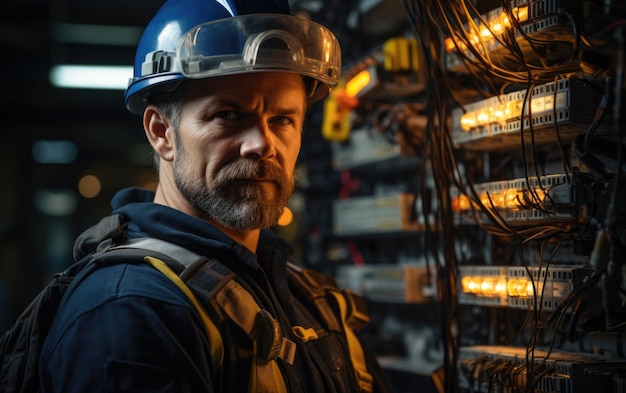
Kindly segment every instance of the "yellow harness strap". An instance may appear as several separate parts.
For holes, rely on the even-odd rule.
[[[357,312],[358,308],[353,304],[355,297],[349,290],[329,290],[328,292],[334,297],[339,308],[342,322],[352,362],[355,372],[356,379],[359,385],[360,392],[369,393],[373,391],[373,377],[367,370],[365,358],[360,342],[353,330],[354,327],[363,326],[369,322],[369,316]]]
[[[253,342],[253,365],[250,376],[249,393],[287,393],[286,385],[281,371],[275,358],[279,357],[292,364],[295,354],[295,344],[282,336],[278,322],[266,311],[261,309],[249,293],[234,280],[231,280],[215,294],[215,302],[228,317],[246,332]],[[218,367],[222,365],[224,354],[223,343],[218,329],[199,302],[191,289],[166,263],[156,258],[148,256],[144,259],[176,284],[190,299],[198,311],[203,321],[211,347],[213,359]]]
[[[278,323],[267,311],[260,309],[257,303],[248,292],[232,279],[221,290],[216,293],[215,299],[217,304],[229,317],[233,321],[243,329],[253,341],[253,367],[251,367],[250,381],[248,393],[286,393],[287,389],[280,369],[276,361],[277,356],[292,364],[295,353],[295,344],[282,336]]]
[[[204,324],[212,354],[214,365],[218,368],[222,366],[224,353],[223,343],[219,331],[204,309],[200,304],[194,294],[186,284],[176,275],[166,263],[154,257],[146,256],[144,260],[160,271],[171,280],[185,293],[197,310]]]

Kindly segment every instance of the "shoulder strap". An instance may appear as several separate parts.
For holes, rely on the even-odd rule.
[[[178,276],[189,268],[208,261],[209,259],[177,245],[157,238],[128,239],[125,243],[115,245],[105,249],[100,256],[111,257],[112,253],[121,253],[120,255],[127,258],[129,252],[140,252],[143,260],[153,266],[176,284],[190,300],[198,312],[204,325],[212,353],[212,357],[216,367],[220,367],[223,363],[224,349],[222,340],[217,327],[194,293],[184,281],[184,277]],[[214,286],[222,285],[231,278],[226,277],[224,283],[216,282]]]
[[[328,329],[339,332],[343,332],[346,338],[357,382],[361,392],[373,392],[373,376],[368,372],[364,353],[360,341],[353,330],[363,328],[369,321],[369,315],[364,300],[355,292],[348,290],[340,290],[333,278],[316,271],[302,268],[292,263],[288,263],[288,279],[291,285],[312,303],[324,320]],[[339,319],[330,305],[332,301],[339,311]]]
[[[246,333],[253,343],[253,365],[250,376],[249,392],[288,392],[276,360],[280,358],[292,364],[295,354],[295,344],[283,336],[278,323],[267,311],[261,309],[250,293],[234,280],[235,273],[215,259],[210,259],[172,243],[154,238],[131,239],[125,243],[108,248],[105,252],[139,250],[146,255],[143,259],[169,278],[186,294],[197,309],[203,320],[211,346],[213,359],[218,366],[223,365],[224,347],[216,323],[210,318],[202,304],[209,306],[219,324],[226,316]]]
[[[212,354],[214,364],[219,368],[223,363],[224,350],[221,336],[217,327],[213,322],[194,294],[181,278],[175,274],[171,268],[163,261],[154,257],[146,256],[145,260],[176,284],[190,300],[200,315],[205,328]]]

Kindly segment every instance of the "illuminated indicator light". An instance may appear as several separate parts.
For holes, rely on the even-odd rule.
[[[487,193],[482,193],[480,196],[480,200],[483,206],[491,206],[492,202],[491,196]]]
[[[471,206],[470,201],[468,197],[464,195],[461,195],[459,198],[459,208],[461,211],[468,210],[470,207]]]
[[[461,128],[465,131],[469,131],[473,128],[477,126],[477,123],[476,116],[473,112],[469,112],[461,116],[460,122]]]
[[[509,296],[517,296],[517,294],[515,288],[516,284],[516,280],[510,279],[507,283],[507,292]]]
[[[520,297],[526,297],[532,294],[532,282],[525,279],[514,279],[508,281],[507,288],[509,296]],[[530,293],[528,292],[530,287]]]
[[[483,279],[483,280],[480,285],[481,294],[486,295],[490,295],[494,293],[495,291],[495,284],[493,280],[491,279]]]
[[[526,7],[515,7],[512,11],[518,22],[523,22],[527,20],[528,18],[528,7],[524,6]]]
[[[505,202],[505,207],[510,209],[519,207],[520,203],[517,197],[517,191],[513,190],[509,190],[505,191],[505,198],[504,196]]]
[[[546,194],[545,190],[537,188],[536,190],[535,188],[535,193],[538,199],[542,201],[545,199],[546,195]]]
[[[464,277],[463,277],[461,281],[461,286],[464,293],[470,293],[470,284],[472,280],[472,277],[468,276]]]
[[[488,112],[486,111],[482,111],[478,113],[476,117],[478,126],[479,125],[484,125],[489,123],[489,119],[490,117]]]
[[[526,295],[529,296],[534,296],[534,292],[533,285],[531,281],[527,281],[526,290]]]
[[[507,117],[507,106],[505,105],[500,105],[494,109],[492,113],[495,122],[502,122],[506,121]]]
[[[452,202],[454,211],[458,213],[459,212],[467,210],[471,207],[469,198],[465,195],[460,195],[460,196],[453,198]]]
[[[500,279],[496,282],[494,290],[496,294],[501,296],[506,295],[507,289],[507,284],[505,279]]]
[[[479,296],[489,297],[498,296],[506,296],[507,292],[507,284],[506,279],[502,278],[494,277],[466,276],[461,279],[461,285],[463,293],[473,294]]]
[[[507,119],[517,118],[521,117],[521,106],[518,100],[513,102],[506,103],[506,107]]]
[[[514,104],[509,103],[505,104],[494,105],[484,109],[473,111],[469,111],[461,116],[460,123],[461,128],[465,131],[469,131],[478,126],[485,126],[494,123],[502,124],[512,117],[513,110],[517,107]]]
[[[481,288],[481,282],[479,277],[472,277],[472,279],[469,286],[470,293],[475,293],[473,294],[479,293],[479,292]]]
[[[481,285],[480,281],[480,277],[472,276],[467,276],[462,279],[462,287],[464,292],[467,293],[475,294],[479,292],[480,290]]]
[[[511,22],[506,12],[504,11],[503,10],[500,16],[500,20],[502,21],[502,25],[506,28],[511,26]]]
[[[452,208],[455,213],[458,213],[462,211],[460,207],[460,197],[453,197],[451,201],[452,205]]]
[[[371,76],[368,70],[363,70],[356,75],[346,83],[345,89],[346,93],[349,97],[354,97],[368,85],[371,81]]]
[[[492,34],[490,30],[486,27],[481,27],[480,31],[480,35],[483,39],[487,38],[491,38],[492,36]]]
[[[505,208],[506,206],[505,197],[505,193],[498,193],[494,195],[493,194],[492,199],[493,201],[495,206],[499,208]]]
[[[514,294],[513,296],[523,297],[527,297],[528,293],[527,291],[529,284],[532,285],[525,279],[520,279],[515,281],[514,286]]]
[[[447,52],[450,52],[454,50],[456,45],[455,45],[454,41],[450,38],[446,38],[445,41],[445,47]]]

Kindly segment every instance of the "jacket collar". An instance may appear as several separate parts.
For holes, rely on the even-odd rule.
[[[167,206],[153,203],[154,192],[138,188],[127,188],[118,192],[112,200],[113,214],[118,213],[128,218],[129,222],[126,237],[131,238],[148,236],[163,239],[179,245],[197,253],[206,255],[209,250],[216,257],[223,259],[235,256],[249,266],[256,268],[258,262],[257,257],[266,261],[285,260],[293,250],[289,244],[269,229],[261,231],[257,255],[222,232],[210,223]]]

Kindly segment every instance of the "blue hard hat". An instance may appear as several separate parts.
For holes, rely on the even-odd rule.
[[[252,72],[279,71],[297,73],[312,79],[309,100],[313,102],[324,97],[340,80],[341,56],[339,44],[335,36],[326,28],[306,19],[289,15],[288,1],[277,0],[168,0],[159,10],[147,26],[139,42],[135,58],[134,73],[125,92],[125,105],[132,113],[141,114],[150,101],[150,92],[166,92],[175,90],[184,79],[195,79]]]

